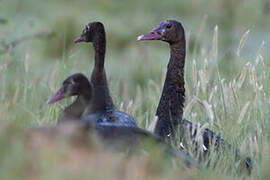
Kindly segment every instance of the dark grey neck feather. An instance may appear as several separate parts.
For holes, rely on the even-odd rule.
[[[185,45],[185,40],[184,38],[176,44],[170,44],[170,60],[167,67],[167,73],[160,100],[156,113],[158,120],[154,132],[161,137],[165,138],[169,136],[174,137],[175,132],[178,128],[178,126],[182,119],[184,103],[185,99],[185,89],[184,84],[185,86],[184,76],[185,54],[186,50]]]
[[[114,106],[110,93],[107,81],[105,67],[104,69],[104,64],[106,48],[106,39],[105,32],[97,35],[93,42],[94,50],[95,48],[95,64],[94,69],[91,76],[91,82],[93,86],[93,92],[94,96],[93,97],[92,102],[88,108],[87,113],[91,113],[108,109],[110,109],[114,108]]]
[[[89,94],[85,94],[87,95],[81,95],[77,97],[75,101],[64,109],[60,116],[58,120],[58,124],[61,123],[69,121],[76,121],[80,120],[81,116],[85,110],[85,109],[89,103],[91,98],[91,95]],[[89,91],[88,91],[89,93],[91,92]]]
[[[93,41],[93,44],[95,52],[95,67],[94,67],[98,72],[102,73],[104,69],[104,65],[106,49],[106,36],[104,31],[104,33],[100,32],[95,37]]]

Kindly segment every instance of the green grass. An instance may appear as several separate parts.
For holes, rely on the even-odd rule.
[[[255,164],[251,179],[269,179],[270,154],[269,150],[270,128],[270,88],[269,81],[270,63],[269,43],[270,13],[265,1],[242,1],[238,3],[233,1],[208,1],[204,0],[159,2],[153,1],[92,1],[83,0],[74,2],[69,0],[51,1],[20,0],[16,1],[2,0],[0,4],[0,130],[0,179],[72,179],[76,177],[96,179],[209,179],[245,179],[247,175],[241,163],[235,162],[230,152],[226,152],[217,162],[216,166],[209,169],[197,170],[185,170],[180,164],[168,165],[154,155],[125,157],[121,154],[106,152],[96,146],[87,156],[82,152],[74,152],[82,157],[73,157],[73,153],[61,148],[32,151],[27,148],[24,132],[31,126],[55,124],[62,107],[71,102],[71,98],[49,106],[45,104],[46,100],[58,89],[65,78],[73,73],[81,72],[89,76],[93,66],[93,48],[87,44],[74,45],[72,41],[81,31],[87,22],[98,20],[104,22],[107,33],[107,41],[106,68],[112,96],[117,107],[133,115],[140,126],[148,129],[153,119],[160,96],[169,56],[169,49],[167,44],[159,42],[136,42],[136,36],[147,32],[164,19],[172,18],[182,21],[186,31],[188,45],[185,70],[186,90],[185,117],[192,122],[198,122],[221,134],[226,140],[239,147],[242,155],[248,155],[254,158]],[[24,40],[13,47],[7,45],[22,38],[31,36],[40,32],[53,32],[53,38],[46,37]],[[242,36],[249,29],[250,31],[246,39]],[[214,25],[218,25],[214,40]],[[209,156],[214,161],[215,155]]]

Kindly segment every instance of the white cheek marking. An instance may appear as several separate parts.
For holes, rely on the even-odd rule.
[[[74,85],[75,83],[75,82],[72,78],[71,80],[71,84]]]
[[[141,40],[143,36],[144,35],[141,35],[137,37],[137,40]]]
[[[165,31],[165,29],[162,29],[161,34],[164,35]]]

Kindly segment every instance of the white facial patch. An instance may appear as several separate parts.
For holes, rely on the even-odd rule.
[[[141,40],[143,36],[144,35],[141,35],[137,37],[137,40]]]
[[[165,29],[162,29],[161,31],[161,35],[164,35],[165,31]]]
[[[75,83],[74,79],[71,79],[71,84],[74,85]]]

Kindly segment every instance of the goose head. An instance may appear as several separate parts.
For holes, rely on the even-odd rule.
[[[62,99],[73,96],[77,96],[81,95],[87,87],[87,91],[91,90],[92,88],[90,83],[87,78],[83,74],[79,73],[69,76],[67,79],[66,78],[63,82],[61,87],[56,93],[56,94],[49,99],[48,99],[47,103],[50,104],[54,103]]]
[[[97,35],[101,34],[105,34],[105,32],[103,24],[100,22],[91,22],[87,24],[83,30],[80,36],[81,37],[76,38],[74,41],[75,43],[86,42],[94,42],[95,38],[100,36]]]
[[[184,37],[184,29],[181,23],[175,20],[166,20],[164,21],[163,21],[154,28],[149,33],[138,36],[137,40],[141,41],[142,40],[160,40],[170,43],[168,44],[172,44],[180,42]]]

